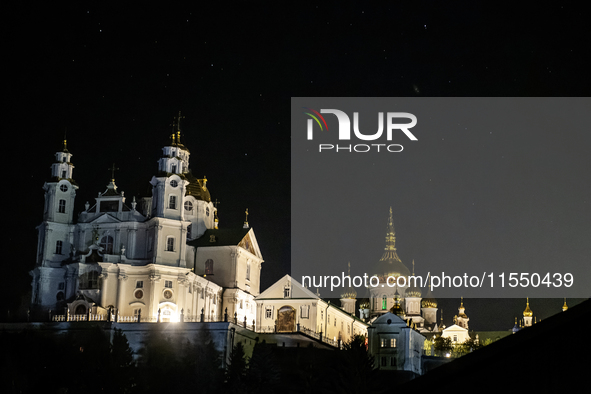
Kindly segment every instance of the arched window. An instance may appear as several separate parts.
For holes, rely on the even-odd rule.
[[[103,248],[103,253],[108,254],[113,254],[113,239],[112,237],[107,235],[102,237],[99,246]]]
[[[174,237],[168,237],[167,240],[167,244],[166,251],[174,252],[172,251],[174,251],[175,241]]]
[[[214,262],[212,259],[208,259],[205,263],[205,274],[208,275],[213,275],[213,268]]]

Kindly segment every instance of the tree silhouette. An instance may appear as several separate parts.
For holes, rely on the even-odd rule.
[[[228,390],[232,393],[238,394],[247,393],[246,378],[247,362],[242,343],[239,343],[235,345],[231,352],[229,360],[227,364],[225,376],[225,383]]]

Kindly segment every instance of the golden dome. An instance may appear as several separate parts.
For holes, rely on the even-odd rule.
[[[529,306],[529,300],[527,297],[527,303],[526,308],[523,313],[523,316],[526,317],[532,317],[533,315],[533,313]]]

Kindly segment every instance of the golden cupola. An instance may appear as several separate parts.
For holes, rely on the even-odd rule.
[[[529,300],[527,297],[527,301],[526,308],[523,313],[523,316],[526,317],[532,317],[533,315],[533,313],[529,306]]]

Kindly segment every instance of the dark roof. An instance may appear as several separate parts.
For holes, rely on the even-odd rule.
[[[587,300],[577,305],[513,334],[437,368],[399,388],[403,392],[438,389],[438,391],[455,389],[459,386],[476,388],[478,392],[491,392],[516,393],[529,392],[554,393],[569,388],[584,387],[587,381],[589,358],[585,353],[584,331],[591,322],[591,300]]]
[[[245,236],[249,232],[250,228],[241,228],[237,229],[208,229],[202,236],[197,239],[187,242],[187,244],[196,247],[221,246],[238,245]]]

